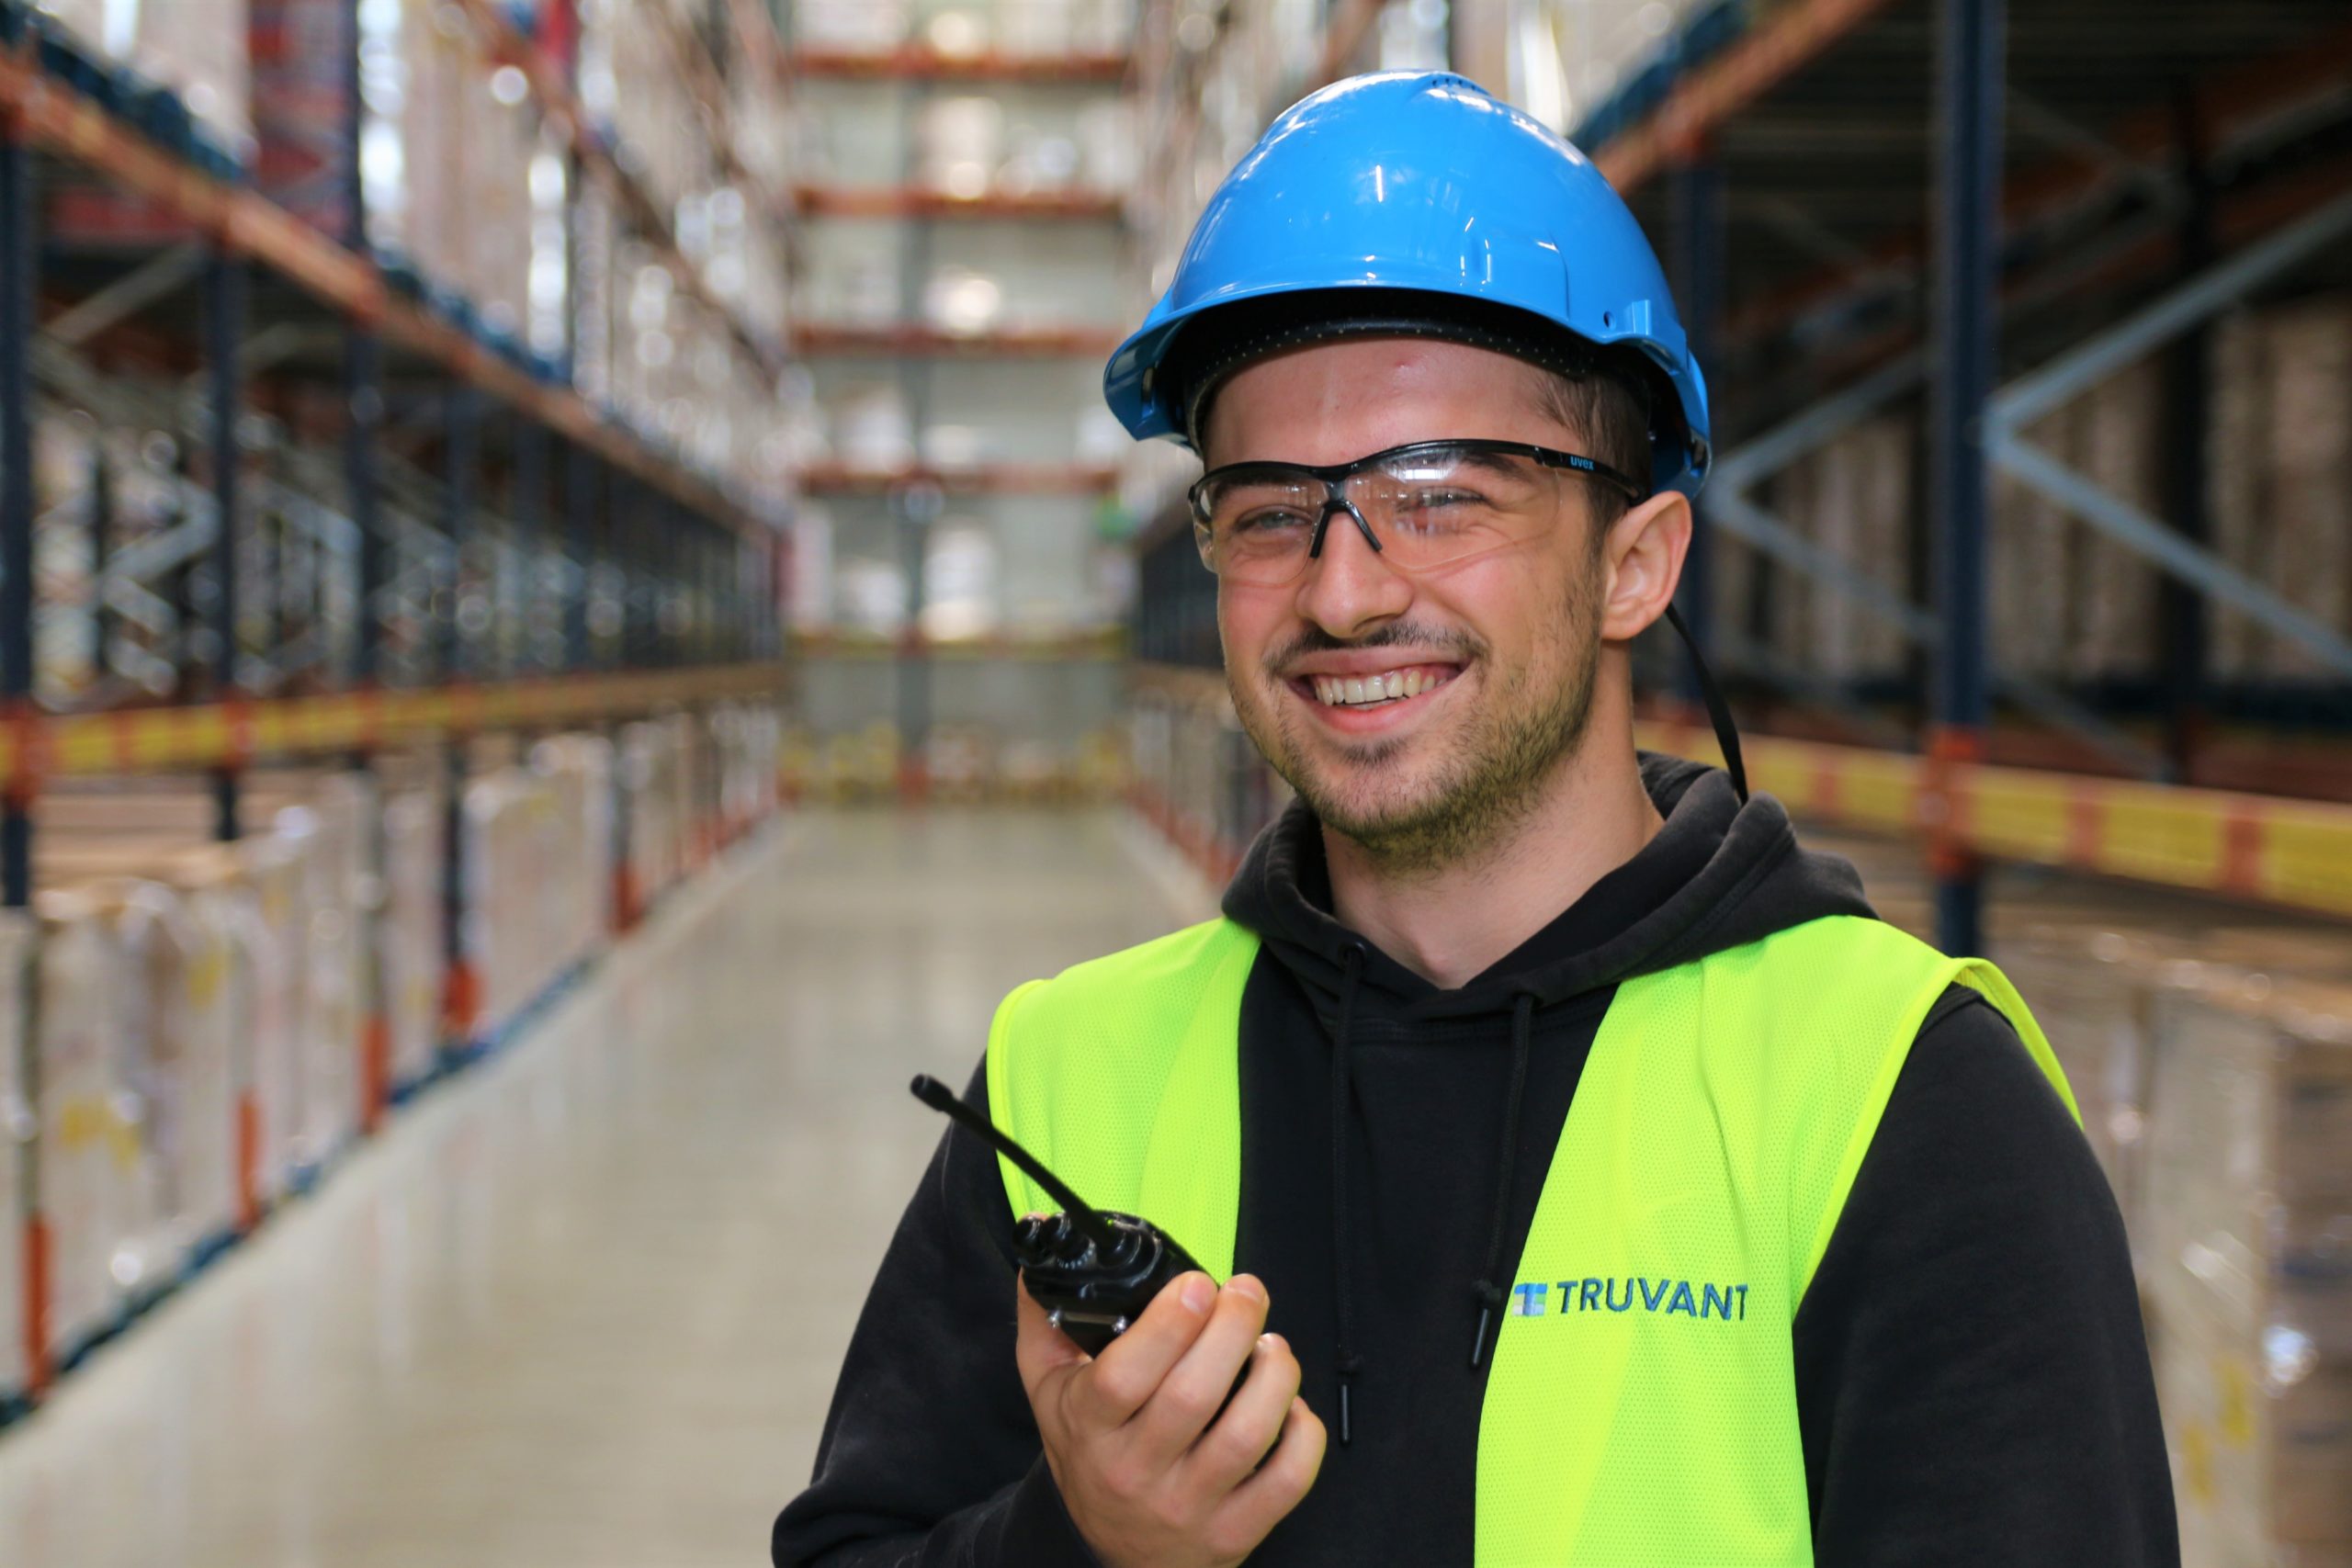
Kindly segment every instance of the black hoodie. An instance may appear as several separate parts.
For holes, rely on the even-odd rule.
[[[1722,773],[1645,756],[1642,776],[1666,823],[1653,840],[1512,953],[1462,988],[1442,991],[1333,919],[1319,825],[1296,806],[1259,840],[1225,897],[1225,912],[1262,937],[1239,1017],[1242,1194],[1235,1265],[1267,1282],[1271,1322],[1300,1359],[1303,1394],[1335,1437],[1315,1488],[1250,1558],[1252,1565],[1471,1563],[1475,1454],[1487,1364],[1470,1365],[1487,1281],[1510,1277],[1589,1046],[1617,984],[1828,914],[1871,914],[1849,864],[1799,850],[1783,808],[1766,796],[1741,805]],[[1799,1413],[1819,1564],[2170,1565],[2178,1562],[2168,1473],[2120,1217],[2086,1142],[2000,1014],[1956,987],[1925,1021],[1792,1330]],[[775,1562],[837,1568],[1094,1568],[1055,1491],[1014,1366],[1012,1221],[993,1156],[967,1136],[944,1138],[891,1244],[849,1349],[810,1485],[776,1521]],[[1351,1368],[1351,1442],[1336,1441],[1342,1354]],[[1346,1116],[1334,1124],[1335,1066]]]

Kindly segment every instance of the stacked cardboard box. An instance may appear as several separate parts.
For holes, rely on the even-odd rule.
[[[1908,419],[1889,415],[1865,422],[1791,467],[1774,491],[1784,520],[1809,539],[1896,596],[1907,596],[1908,518],[1912,511],[1913,431]],[[1772,647],[1787,661],[1840,682],[1887,674],[1900,668],[1905,646],[1897,631],[1849,596],[1793,574],[1784,574],[1776,584]],[[1734,625],[1747,619],[1743,604]]]
[[[2239,313],[2223,321],[2217,339],[2212,463],[2214,527],[2220,549],[2233,565],[2324,626],[2352,624],[2352,308],[2338,299],[2321,298]],[[2316,670],[2309,651],[2225,608],[2216,608],[2214,653],[2217,665],[2228,674],[2251,678],[2307,677]]]

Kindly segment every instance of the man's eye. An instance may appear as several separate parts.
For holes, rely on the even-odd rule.
[[[1487,498],[1478,491],[1458,487],[1447,487],[1416,491],[1401,498],[1398,512],[1408,515],[1426,515],[1435,513],[1453,513],[1471,508],[1486,508],[1489,503]]]
[[[1300,512],[1284,509],[1267,509],[1247,513],[1236,518],[1230,525],[1230,532],[1236,535],[1266,534],[1311,526],[1312,520]]]

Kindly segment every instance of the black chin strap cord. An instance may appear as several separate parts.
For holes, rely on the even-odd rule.
[[[1500,1269],[1516,1164],[1526,1076],[1531,1054],[1532,1018],[1535,998],[1523,992],[1515,998],[1509,1083],[1499,1151],[1498,1170],[1483,1276],[1473,1283],[1473,1292],[1479,1313],[1468,1365],[1475,1370],[1483,1363],[1490,1330],[1508,1300],[1507,1287],[1496,1280]]]
[[[1349,1220],[1348,1122],[1350,1111],[1350,1040],[1353,1010],[1366,956],[1360,942],[1347,948],[1333,1045],[1331,1071],[1331,1149],[1335,1293],[1338,1318],[1335,1354],[1338,1388],[1338,1438],[1342,1447],[1351,1443],[1351,1385],[1363,1365],[1353,1345],[1354,1316],[1351,1292],[1351,1238]]]
[[[1734,787],[1743,804],[1748,799],[1748,788],[1738,738],[1727,705],[1689,627],[1676,608],[1669,603],[1664,615],[1685,646]]]

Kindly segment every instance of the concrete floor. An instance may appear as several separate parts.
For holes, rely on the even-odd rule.
[[[0,1436],[0,1563],[11,1568],[729,1568],[763,1562],[772,1515],[806,1479],[841,1350],[879,1255],[942,1124],[904,1093],[918,1069],[961,1082],[978,1058],[994,1002],[1014,984],[1210,914],[1206,895],[1117,815],[800,815],[684,892],[509,1055],[431,1095],[243,1248],[74,1376],[34,1419]]]

